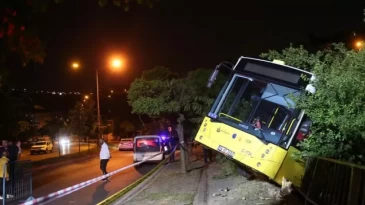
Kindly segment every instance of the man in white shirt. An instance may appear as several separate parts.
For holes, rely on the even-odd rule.
[[[110,157],[110,152],[107,143],[104,141],[105,140],[101,138],[99,141],[101,146],[100,153],[100,168],[103,174],[104,175],[108,174],[107,173],[106,169],[107,165],[108,162],[111,156]],[[106,177],[101,180],[104,181],[105,181],[109,178],[107,177]]]

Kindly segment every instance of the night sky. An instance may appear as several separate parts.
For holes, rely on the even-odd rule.
[[[352,0],[344,1],[317,0],[297,1],[264,1],[224,0],[217,1],[209,0],[163,0],[152,9],[134,5],[129,12],[125,12],[120,8],[110,5],[104,8],[100,8],[95,0],[66,0],[63,4],[51,7],[37,22],[41,39],[45,42],[47,55],[43,65],[30,65],[25,68],[13,68],[10,74],[10,81],[12,86],[32,89],[66,91],[83,91],[92,92],[95,88],[94,68],[100,68],[100,75],[101,87],[105,89],[121,90],[129,87],[130,82],[144,70],[152,68],[157,65],[163,65],[182,74],[197,68],[212,68],[218,63],[224,60],[235,61],[241,55],[255,57],[259,54],[270,49],[281,49],[291,44],[307,43],[309,33],[318,36],[324,36],[331,35],[337,32],[347,32],[356,31],[364,28],[363,13],[365,2]],[[127,61],[126,66],[122,72],[118,74],[108,72],[106,64],[107,57],[114,53],[120,53],[126,56]],[[71,60],[80,60],[83,66],[80,71],[75,72],[70,69]]]

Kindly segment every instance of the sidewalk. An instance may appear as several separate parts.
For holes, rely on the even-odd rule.
[[[200,147],[197,147],[198,151],[191,157],[188,169],[191,170],[186,174],[181,174],[181,168],[180,161],[170,164],[165,165],[154,179],[143,187],[143,190],[135,194],[133,198],[123,204],[130,205],[138,205],[142,204],[149,205],[172,205],[170,204],[185,205],[193,204],[200,205],[222,205],[220,204],[235,205],[239,204],[248,205],[262,205],[285,204],[302,204],[297,201],[290,200],[285,203],[276,201],[274,196],[280,189],[280,187],[266,181],[258,179],[249,181],[244,177],[236,174],[227,176],[225,170],[222,165],[214,162],[204,167],[203,155]]]

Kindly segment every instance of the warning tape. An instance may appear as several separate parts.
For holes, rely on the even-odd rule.
[[[60,195],[62,195],[72,191],[76,189],[83,188],[92,184],[103,179],[111,176],[115,174],[125,170],[132,167],[139,165],[147,161],[152,158],[157,156],[161,154],[162,153],[159,153],[152,156],[151,156],[144,160],[121,168],[111,172],[105,175],[100,176],[78,184],[66,188],[52,193],[45,196],[34,199],[30,201],[25,202],[19,205],[31,205],[46,201],[47,200],[51,199]]]
[[[162,167],[162,166],[165,162],[165,161],[170,158],[171,152],[166,158],[153,169],[143,176],[136,181],[126,187],[118,192],[100,202],[96,205],[107,205],[111,204],[124,195],[140,184],[154,173]],[[178,146],[176,146],[173,151],[175,151],[177,147]]]

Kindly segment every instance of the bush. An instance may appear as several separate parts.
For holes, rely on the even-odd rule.
[[[313,84],[316,88],[316,93],[313,95],[306,95],[297,100],[297,107],[305,110],[308,116],[313,120],[312,133],[301,145],[303,151],[302,155],[310,155],[328,157],[360,164],[365,164],[365,150],[363,146],[365,142],[365,74],[365,48],[359,51],[349,50],[342,44],[334,44],[333,48],[315,53],[310,53],[302,47],[296,48],[292,47],[284,49],[282,52],[272,51],[260,56],[271,60],[278,59],[283,60],[286,64],[304,69],[308,69],[315,74],[316,78]]]

